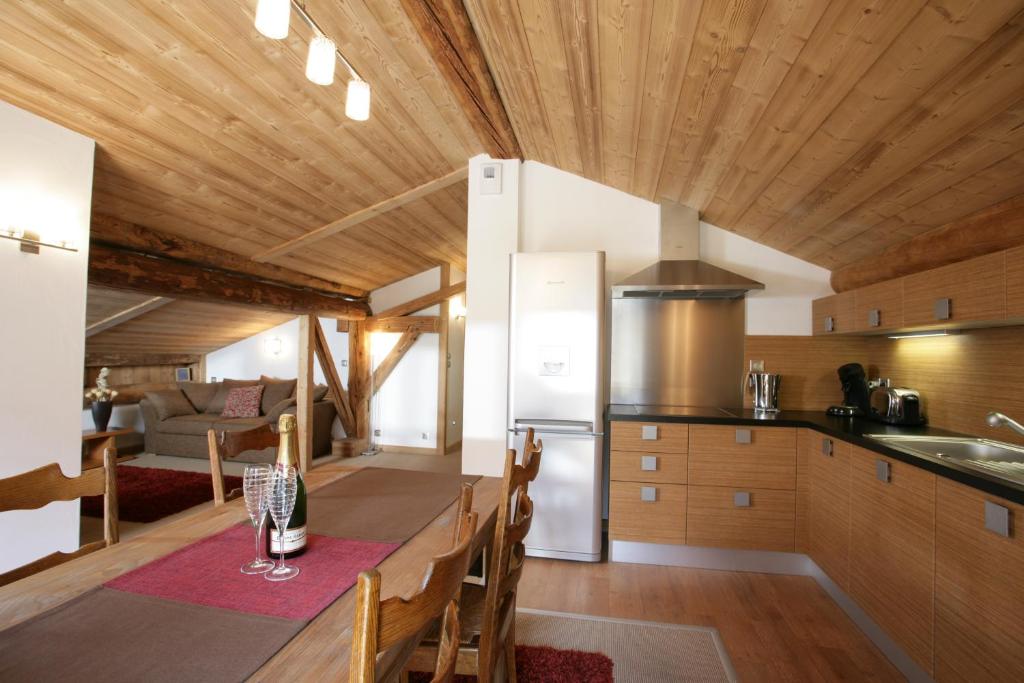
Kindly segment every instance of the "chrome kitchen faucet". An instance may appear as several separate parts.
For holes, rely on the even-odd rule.
[[[1024,425],[1022,425],[1018,422],[999,412],[990,412],[986,417],[986,421],[989,426],[994,427],[1007,426],[1020,434],[1024,435]]]

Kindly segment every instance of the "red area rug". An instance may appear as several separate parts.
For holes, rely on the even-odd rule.
[[[146,467],[122,466],[117,469],[119,520],[131,522],[150,523],[185,510],[213,499],[212,480],[211,475],[205,473],[180,471]],[[82,497],[81,515],[103,518],[103,496]],[[225,487],[228,492],[242,486],[241,477],[225,476]]]
[[[613,683],[613,661],[604,654],[569,650],[561,650],[548,647],[517,645],[516,650],[517,683]],[[431,676],[425,673],[411,673],[409,683],[429,683]],[[478,679],[474,676],[457,675],[455,679],[456,683],[473,683]]]

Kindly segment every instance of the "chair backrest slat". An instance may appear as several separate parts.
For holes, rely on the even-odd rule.
[[[252,450],[262,450],[279,445],[279,437],[270,424],[266,424],[249,430],[239,431],[217,431],[212,429],[207,432],[211,474],[215,505],[220,505],[238,496],[240,491],[226,492],[223,471],[222,460],[235,458],[244,452]]]

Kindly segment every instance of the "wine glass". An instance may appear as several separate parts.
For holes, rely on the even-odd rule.
[[[263,575],[269,581],[283,581],[293,578],[300,573],[299,567],[287,566],[284,561],[285,547],[285,532],[293,512],[297,493],[297,471],[293,466],[279,466],[274,468],[270,483],[269,510],[272,518],[279,531],[280,551],[280,559],[278,564],[271,570]]]
[[[243,491],[246,507],[256,534],[256,554],[254,560],[241,566],[241,574],[258,574],[266,572],[273,568],[274,564],[271,560],[262,558],[260,541],[270,502],[270,487],[273,471],[269,464],[255,464],[246,466],[243,477]]]

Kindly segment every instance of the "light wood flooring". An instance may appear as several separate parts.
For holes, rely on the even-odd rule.
[[[900,681],[903,677],[818,585],[808,577],[720,571],[606,562],[593,564],[529,558],[520,584],[519,603],[522,607],[627,619],[717,627],[740,681]]]

